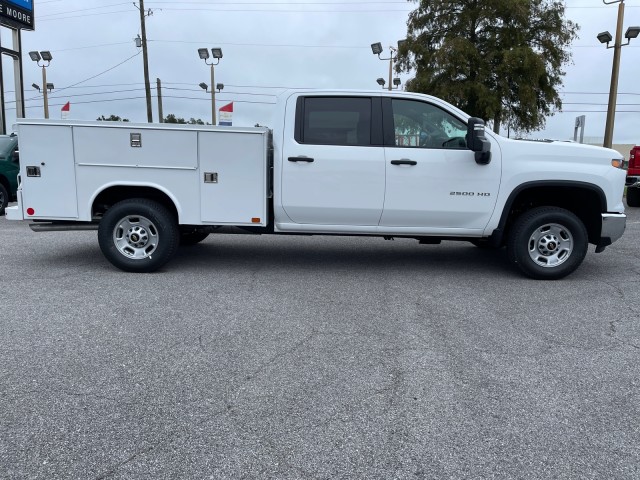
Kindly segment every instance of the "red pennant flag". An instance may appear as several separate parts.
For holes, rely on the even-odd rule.
[[[233,112],[233,102],[230,103],[224,106],[219,109],[220,112]]]
[[[67,102],[61,109],[62,112],[69,112],[70,110],[70,102]]]

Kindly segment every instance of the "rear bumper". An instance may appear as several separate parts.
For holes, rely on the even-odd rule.
[[[602,215],[602,226],[600,240],[597,246],[599,248],[603,248],[610,245],[619,239],[624,233],[626,226],[626,214],[621,214],[607,213]]]
[[[632,175],[628,175],[630,176],[627,176],[625,182],[625,186],[630,187],[640,187],[640,177]]]
[[[10,220],[24,220],[23,214],[21,209],[19,205],[18,206],[14,206],[8,207],[5,209],[5,214],[7,219]]]
[[[12,206],[5,209],[5,215],[8,220],[24,220],[24,213],[22,207],[22,192],[19,187],[16,193],[16,197],[17,205]]]

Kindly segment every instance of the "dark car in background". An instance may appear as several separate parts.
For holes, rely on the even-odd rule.
[[[17,176],[19,172],[19,163],[16,155],[14,155],[18,148],[18,137],[14,134],[10,135],[0,135],[0,215],[4,215],[5,209],[9,202],[15,199],[17,188],[18,187]]]

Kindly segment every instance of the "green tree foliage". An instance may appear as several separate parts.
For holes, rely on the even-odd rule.
[[[184,124],[203,125],[211,125],[207,122],[206,124],[202,119],[196,119],[191,117],[188,121],[181,117],[178,117],[174,114],[169,114],[164,118],[164,123]]]
[[[103,116],[105,115],[100,115],[102,116],[96,119],[99,121],[116,121],[129,122],[129,119],[123,118],[119,116],[112,114],[108,117]]]
[[[431,94],[443,98],[474,116],[493,121],[494,131],[499,132],[501,123],[505,121],[518,130],[528,131],[544,127],[545,117],[563,106],[557,90],[562,85],[563,67],[571,61],[570,44],[577,36],[578,25],[564,18],[565,9],[564,2],[559,0],[442,0],[437,2],[426,0],[411,0],[418,3],[418,7],[409,15],[407,40],[399,47],[397,71],[415,71],[416,76],[406,83],[407,90]]]

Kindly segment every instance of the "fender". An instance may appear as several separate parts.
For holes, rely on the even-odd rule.
[[[513,190],[505,203],[498,226],[492,233],[489,238],[489,244],[497,246],[502,243],[508,218],[514,203],[519,194],[528,189],[543,187],[564,188],[586,189],[595,192],[599,198],[601,212],[607,212],[607,207],[606,196],[603,190],[598,186],[590,183],[577,181],[555,180],[541,180],[537,181],[526,182],[520,185]]]

